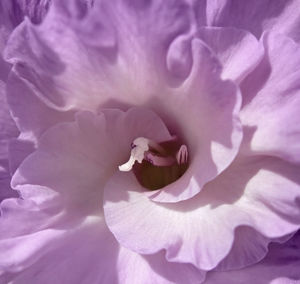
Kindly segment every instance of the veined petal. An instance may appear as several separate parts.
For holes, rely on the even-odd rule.
[[[132,108],[126,113],[119,110],[106,110],[98,116],[88,111],[76,114],[76,122],[62,123],[55,126],[46,132],[38,143],[37,150],[27,157],[13,176],[12,184],[13,188],[18,190],[22,196],[23,192],[27,185],[34,185],[48,188],[53,194],[58,193],[68,206],[75,207],[74,203],[80,208],[91,210],[101,208],[102,190],[104,185],[107,180],[129,156],[132,142],[136,137],[147,137],[159,142],[169,140],[171,137],[167,129],[159,117],[153,112],[140,108]],[[51,193],[40,190],[41,195]],[[33,196],[38,197],[38,190]]]
[[[197,35],[210,47],[217,56],[223,66],[222,75],[222,79],[229,79],[239,83],[254,69],[263,58],[264,50],[258,40],[250,33],[246,31],[233,28],[202,27],[204,28],[199,28]]]
[[[16,192],[12,191],[10,185],[11,174],[9,166],[8,151],[8,145],[10,140],[18,135],[18,131],[15,124],[10,115],[5,95],[5,84],[0,81],[0,107],[1,105],[0,112],[0,203],[4,198],[12,197],[16,196]]]
[[[166,248],[168,261],[186,262],[192,263],[201,269],[209,270],[217,266],[228,254],[234,242],[239,242],[240,253],[233,255],[234,261],[227,263],[227,269],[238,266],[243,267],[260,260],[265,254],[268,242],[294,232],[300,227],[299,200],[300,196],[299,185],[299,172],[297,167],[272,158],[259,157],[252,159],[239,159],[213,181],[207,184],[200,193],[191,199],[174,204],[155,203],[148,199],[141,191],[140,185],[135,181],[132,175],[118,173],[111,178],[105,187],[104,210],[106,221],[111,231],[122,245],[139,253],[146,254],[155,252]],[[258,234],[251,234],[251,238],[245,238],[239,234],[234,240],[234,230],[241,226],[248,226],[258,232]],[[268,240],[262,238],[260,234],[268,238]]]
[[[241,86],[243,97],[243,106],[241,112],[241,119],[244,127],[245,133],[242,150],[246,155],[252,155],[257,153],[276,156],[295,163],[300,163],[300,118],[299,114],[300,108],[300,98],[299,94],[300,86],[300,74],[299,70],[300,58],[300,46],[296,44],[292,40],[280,35],[272,33],[266,33],[261,39],[266,51],[264,59],[260,64],[244,81]]]
[[[182,85],[163,96],[158,96],[151,104],[156,111],[163,119],[173,133],[177,134],[184,139],[189,151],[190,163],[189,168],[183,177],[174,184],[172,184],[153,194],[149,194],[152,200],[160,202],[176,202],[190,198],[201,191],[202,187],[228,167],[238,153],[243,134],[239,116],[241,98],[239,90],[233,82],[221,80],[221,75],[222,67],[219,61],[204,43],[198,39],[192,40],[193,67],[189,76]]]
[[[47,252],[40,255],[38,259],[20,273],[13,271],[0,276],[0,280],[15,284],[31,283],[36,284],[42,283],[49,284],[55,282],[62,282],[66,284],[72,284],[77,283],[88,284],[92,283],[115,284],[119,283],[130,284],[150,283],[157,284],[180,284],[184,282],[188,284],[200,283],[204,280],[205,273],[198,270],[190,264],[169,263],[162,252],[157,254],[145,256],[137,254],[119,245],[107,228],[103,219],[91,217],[74,228],[55,230],[51,230],[60,236],[52,237],[52,240],[47,240],[44,235],[44,241],[48,242]],[[34,235],[30,235],[26,244],[28,246],[36,247]],[[19,243],[24,246],[25,244],[25,237],[17,239]],[[52,235],[48,231],[48,237]],[[8,258],[5,262],[9,262]]]
[[[300,279],[299,267],[300,263],[299,253],[300,249],[300,235],[298,232],[293,238],[286,243],[282,244],[270,244],[269,251],[267,257],[257,264],[240,270],[229,271],[225,272],[211,272],[207,274],[206,284],[215,284],[232,283],[233,278],[236,284],[251,283],[263,284],[268,283],[274,284],[289,283],[298,283]]]
[[[299,33],[300,17],[298,12],[299,6],[299,0],[283,0],[273,1],[267,0],[242,2],[238,0],[219,0],[215,1],[210,1],[207,3],[205,17],[206,15],[206,23],[208,26],[229,27],[234,27],[246,30],[252,32],[258,39],[265,30],[272,30],[287,35],[295,40],[300,41]],[[199,18],[200,20],[203,7],[202,1],[198,1],[199,5],[196,5],[198,12]]]

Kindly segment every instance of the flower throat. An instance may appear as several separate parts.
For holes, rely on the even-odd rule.
[[[137,179],[142,186],[150,190],[156,190],[164,187],[180,178],[184,173],[188,167],[188,150],[186,145],[180,143],[175,135],[172,139],[161,143],[157,143],[149,139],[142,137],[136,138],[131,145],[131,152],[129,160],[124,164],[118,167],[120,171],[129,171],[132,169]]]

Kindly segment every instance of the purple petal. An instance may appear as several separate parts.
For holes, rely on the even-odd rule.
[[[27,81],[32,84],[39,93],[42,100],[50,106],[65,110],[75,108],[94,110],[109,100],[120,100],[124,97],[135,100],[150,87],[149,92],[153,93],[153,88],[161,88],[161,77],[165,78],[166,68],[164,64],[168,46],[177,35],[188,29],[188,13],[186,5],[179,1],[154,1],[149,4],[144,3],[121,1],[109,1],[98,3],[87,17],[77,19],[69,10],[72,2],[67,0],[64,4],[60,1],[55,1],[42,24],[34,27],[30,22],[26,21],[15,30],[7,45],[6,52],[6,58],[10,63],[22,62],[25,69],[20,75]]]
[[[142,254],[153,253],[166,248],[168,260],[172,261],[192,263],[201,269],[209,270],[217,266],[220,261],[228,254],[234,242],[239,242],[239,254],[235,253],[227,264],[227,268],[242,267],[257,262],[265,255],[268,242],[294,232],[300,227],[299,200],[300,196],[299,189],[300,178],[298,168],[276,159],[260,157],[252,160],[248,159],[237,160],[215,180],[207,184],[197,196],[189,200],[174,204],[166,204],[154,203],[145,196],[133,175],[118,173],[112,177],[105,187],[104,210],[107,224],[119,242],[124,246]],[[241,226],[247,226],[253,229],[246,232],[247,238],[242,234],[238,234],[234,240],[234,230]],[[260,236],[264,235],[267,239]]]
[[[39,197],[38,192],[34,192],[33,197],[43,199],[43,195],[54,194],[58,193],[68,205],[76,204],[80,207],[92,209],[101,207],[102,193],[101,189],[112,173],[118,170],[118,166],[128,159],[130,152],[130,146],[133,140],[138,137],[147,137],[156,141],[165,141],[171,138],[170,134],[159,117],[152,112],[144,109],[134,108],[125,113],[118,110],[108,110],[98,116],[88,112],[77,113],[76,122],[58,124],[46,132],[39,141],[37,150],[26,159],[17,170],[12,181],[12,186],[20,192],[21,196],[27,195],[26,185],[37,185],[50,189],[40,191],[41,197]]]
[[[300,91],[300,74],[299,70],[300,58],[300,47],[291,40],[281,35],[271,33],[263,35],[262,42],[266,51],[264,59],[261,63],[245,80],[241,85],[243,97],[243,107],[241,113],[241,118],[245,131],[245,137],[243,145],[243,152],[250,155],[259,153],[276,156],[295,163],[300,163],[300,118],[299,114],[300,104],[299,89]]]
[[[218,0],[216,1],[208,1],[206,9],[206,23],[208,26],[229,27],[234,27],[246,30],[251,32],[259,39],[264,31],[271,29],[282,34],[285,34],[298,41],[300,40],[299,34],[300,20],[300,16],[298,12],[299,8],[299,0],[281,0],[273,1],[267,0],[253,1],[225,0]],[[198,13],[201,13],[201,7],[199,3],[199,8]]]
[[[236,284],[253,283],[261,284],[270,283],[274,284],[289,283],[298,283],[300,279],[300,273],[299,269],[300,265],[300,234],[298,233],[290,240],[284,244],[270,244],[268,256],[257,264],[240,270],[224,272],[211,272],[207,274],[206,284],[217,284],[230,283],[234,280]]]
[[[210,51],[199,39],[195,39],[192,43],[193,67],[189,76],[182,85],[175,89],[169,90],[168,96],[158,96],[156,101],[151,103],[164,120],[169,128],[175,133],[182,133],[182,137],[186,142],[191,160],[191,163],[188,170],[182,178],[173,186],[172,184],[155,193],[150,195],[153,200],[160,202],[175,202],[190,198],[200,191],[204,184],[216,177],[219,174],[230,164],[237,154],[242,137],[242,131],[238,115],[240,106],[240,94],[233,82],[221,80],[221,65],[217,59]]]
[[[234,80],[239,83],[251,72],[262,59],[264,50],[255,37],[248,32],[232,28],[206,28],[208,27],[199,29],[198,35],[215,53],[223,65],[222,78]]]
[[[3,249],[3,245],[5,241],[0,242],[0,247],[4,253],[10,252],[10,255],[5,260],[0,257],[0,264],[4,262],[9,263],[15,254],[18,262],[24,254],[24,247],[26,244],[28,254],[31,249],[35,249],[44,243],[47,243],[47,247],[40,248],[38,257],[31,256],[21,268],[17,267],[13,270],[10,265],[10,272],[0,276],[0,281],[19,283],[43,283],[47,284],[61,282],[66,284],[81,283],[87,284],[92,283],[114,284],[121,283],[135,284],[151,282],[164,284],[183,283],[192,284],[203,280],[205,273],[188,264],[171,263],[166,260],[163,252],[154,255],[144,256],[135,253],[120,246],[115,240],[112,235],[107,229],[103,219],[96,217],[90,217],[72,226],[69,225],[68,229],[61,225],[59,231],[54,224],[48,229],[43,230],[48,233],[41,236],[37,244],[37,233],[16,238],[14,247],[9,251],[7,248]]]
[[[5,86],[0,80],[0,107],[1,105],[0,112],[0,202],[7,197],[11,197],[16,196],[16,192],[12,191],[10,185],[11,175],[9,167],[8,152],[8,145],[10,140],[18,135],[18,131],[15,124],[10,115],[6,100],[4,90]]]

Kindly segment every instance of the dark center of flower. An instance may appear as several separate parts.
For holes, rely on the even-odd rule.
[[[124,164],[118,167],[120,171],[128,171],[133,170],[136,177],[142,186],[150,190],[154,190],[159,189],[179,179],[184,173],[188,167],[188,153],[187,146],[180,143],[175,135],[171,140],[159,143],[143,137],[136,138],[131,145],[131,154],[129,160]]]

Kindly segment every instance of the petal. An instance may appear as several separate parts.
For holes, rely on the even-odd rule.
[[[46,187],[62,196],[66,204],[86,208],[90,210],[100,207],[102,196],[102,189],[109,176],[118,169],[118,165],[124,163],[130,154],[130,146],[133,140],[138,137],[147,137],[156,141],[168,141],[171,137],[167,129],[159,117],[152,112],[141,108],[132,108],[127,113],[117,110],[107,110],[98,116],[89,112],[81,112],[76,115],[76,122],[58,124],[46,132],[38,143],[37,150],[26,159],[17,170],[12,181],[12,186],[23,195],[24,187],[29,184]],[[50,193],[48,192],[41,191],[41,195]],[[37,197],[38,191],[34,195]]]
[[[300,119],[299,115],[300,107],[300,98],[299,94],[300,88],[299,82],[300,78],[299,66],[300,62],[300,47],[289,39],[283,36],[270,33],[263,36],[262,41],[266,50],[266,54],[264,59],[261,63],[245,80],[242,84],[243,102],[243,107],[241,113],[241,119],[245,129],[245,139],[243,147],[243,151],[247,154],[260,153],[276,156],[295,163],[300,163]]]
[[[101,218],[91,217],[75,227],[68,230],[53,230],[58,235],[49,240],[50,232],[43,236],[45,242],[48,246],[39,257],[38,260],[33,261],[33,256],[31,256],[30,266],[25,265],[19,273],[13,272],[4,274],[0,280],[3,279],[10,283],[16,284],[29,282],[33,284],[44,283],[86,284],[95,283],[112,284],[116,283],[132,284],[147,283],[147,282],[163,284],[184,283],[191,284],[202,281],[205,274],[191,265],[178,263],[169,263],[165,258],[163,253],[147,256],[139,255],[122,247],[117,243]],[[24,237],[18,239],[20,247],[19,253],[24,253],[24,245],[37,247],[36,239],[30,234],[26,244]],[[19,262],[21,258],[21,254],[19,254],[15,262]],[[5,262],[10,262],[7,258]]]
[[[45,104],[41,102],[35,94],[34,89],[23,80],[16,74],[16,70],[22,70],[22,66],[17,66],[10,72],[7,84],[7,100],[11,114],[15,122],[21,133],[18,138],[14,135],[15,139],[10,140],[8,149],[11,171],[14,172],[24,159],[35,150],[36,144],[37,141],[46,130],[52,126],[60,122],[73,120],[73,112],[62,112],[52,109]]]
[[[259,39],[263,32],[264,31],[271,29],[277,32],[291,36],[294,40],[299,40],[299,33],[300,17],[298,12],[299,4],[299,0],[285,0],[271,1],[267,0],[255,1],[247,1],[246,3],[236,0],[218,0],[216,1],[209,1],[206,8],[206,22],[208,26],[229,27],[234,27],[246,30],[251,32]],[[199,3],[199,13],[201,7]]]
[[[183,177],[174,185],[172,184],[151,195],[152,200],[160,202],[176,202],[190,198],[202,190],[203,185],[214,178],[230,165],[239,150],[242,137],[242,130],[239,118],[239,111],[241,100],[240,94],[235,84],[230,81],[224,81],[220,79],[222,69],[220,63],[203,42],[198,39],[192,40],[193,67],[189,76],[182,85],[166,96],[158,96],[152,103],[153,107],[171,130],[185,141],[188,147],[189,157],[191,157],[189,168]]]
[[[23,20],[25,16],[29,17],[33,23],[37,24],[41,22],[45,15],[51,3],[50,0],[21,0],[12,1],[6,0],[1,1],[0,11],[2,11],[3,15],[7,17],[6,25],[8,26],[15,27],[20,24]]]
[[[257,264],[244,269],[234,271],[222,272],[209,272],[205,283],[210,284],[217,284],[230,283],[234,280],[236,284],[249,283],[265,284],[266,283],[278,284],[283,283],[298,283],[300,279],[300,271],[299,273],[300,260],[299,256],[300,250],[300,235],[298,232],[291,240],[284,244],[274,244],[270,245],[268,254],[266,258]]]
[[[16,0],[12,1],[8,0],[3,0],[0,4],[0,51],[1,55],[0,58],[0,79],[6,80],[10,68],[9,64],[5,63],[2,58],[2,52],[9,37],[14,28],[21,23],[26,16],[30,18],[33,23],[40,23],[44,17],[51,3],[51,0],[28,0]]]
[[[28,67],[17,65],[16,71],[25,83],[33,88],[36,96],[52,109],[63,110],[74,108],[94,109],[104,105],[127,108],[131,105],[144,105],[156,111],[163,119],[171,131],[187,142],[191,155],[194,159],[193,166],[199,174],[192,178],[198,182],[190,182],[194,171],[188,173],[180,186],[167,188],[152,194],[153,200],[164,202],[175,202],[190,198],[201,190],[202,186],[220,173],[231,163],[238,151],[242,135],[238,114],[240,105],[240,95],[234,83],[221,80],[221,66],[206,46],[198,40],[191,42],[187,38],[185,45],[191,45],[191,53],[193,61],[193,66],[190,76],[183,83],[182,78],[176,84],[171,80],[163,63],[168,59],[170,65],[178,48],[166,48],[174,45],[178,36],[187,29],[188,23],[186,8],[180,1],[173,2],[155,1],[151,5],[122,2],[117,1],[113,10],[108,1],[99,6],[100,11],[106,11],[111,19],[100,25],[100,32],[119,28],[116,37],[118,45],[116,50],[113,39],[110,40],[104,36],[105,42],[97,42],[97,56],[90,46],[96,43],[86,42],[83,36],[82,25],[67,13],[64,5],[57,1],[41,26],[35,27],[28,22],[19,27],[11,37],[5,56],[12,62],[25,62]],[[96,17],[92,14],[83,21],[97,21],[100,15]],[[137,29],[136,22],[143,23],[141,30]],[[194,124],[201,130],[194,132]],[[66,45],[71,52],[66,52]],[[66,27],[62,32],[61,26]],[[55,27],[60,23],[60,28]],[[141,17],[146,20],[140,21]],[[131,51],[134,46],[135,52]]]
[[[14,32],[8,43],[6,51],[6,58],[10,63],[23,62],[27,71],[20,74],[25,80],[34,85],[42,100],[50,106],[65,110],[73,108],[96,110],[100,104],[119,96],[127,95],[135,99],[145,90],[154,85],[158,88],[161,78],[165,76],[166,67],[164,63],[168,46],[177,35],[188,29],[189,24],[187,6],[181,1],[171,1],[153,1],[149,3],[145,3],[122,1],[105,1],[97,2],[94,8],[87,17],[76,17],[75,12],[71,9],[73,1],[55,1],[42,24],[38,26],[34,26],[27,21],[18,27]]]
[[[165,257],[165,253],[161,252],[151,255],[141,255],[133,252],[121,246],[119,254],[117,270],[119,271],[119,283],[137,284],[150,282],[159,284],[188,283],[192,284],[197,283],[203,283],[205,276],[205,272],[197,269],[191,264],[168,262]]]
[[[229,252],[234,241],[239,243],[240,253],[235,255],[236,259],[232,260],[227,265],[233,268],[237,266],[243,267],[261,259],[267,250],[259,248],[267,245],[268,241],[260,237],[261,234],[270,240],[277,239],[294,232],[300,227],[299,210],[299,173],[298,168],[275,159],[262,157],[253,159],[243,159],[235,161],[231,166],[212,182],[207,184],[197,196],[189,200],[174,204],[154,203],[146,197],[132,175],[119,173],[113,176],[105,186],[104,209],[105,216],[108,226],[117,239],[122,245],[139,253],[147,254],[156,252],[165,248],[168,261],[185,262],[192,263],[201,269],[209,270],[215,267]],[[251,233],[247,239],[242,233],[234,240],[234,230],[241,226],[247,226],[254,229],[247,232]],[[253,230],[258,232],[253,234]]]
[[[16,196],[16,192],[12,191],[10,187],[11,174],[10,173],[8,157],[8,144],[10,140],[18,135],[18,131],[15,124],[10,115],[6,100],[4,90],[5,86],[0,80],[0,103],[1,107],[0,112],[0,202],[7,197],[11,197]]]
[[[251,72],[262,59],[264,51],[256,38],[250,33],[245,31],[232,28],[211,28],[206,27],[204,28],[200,28],[198,32],[198,36],[212,49],[219,59],[223,66],[222,77],[224,79],[230,79],[239,83]]]

